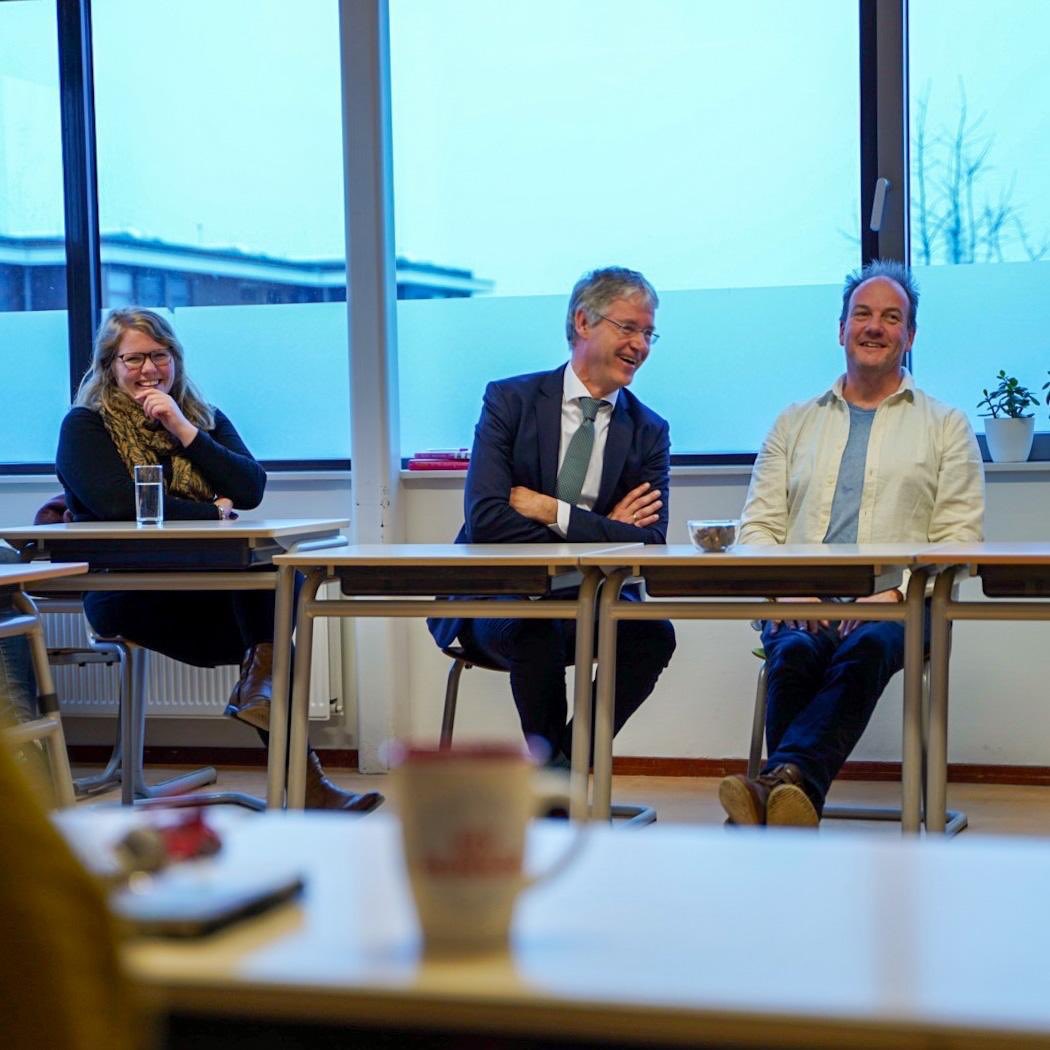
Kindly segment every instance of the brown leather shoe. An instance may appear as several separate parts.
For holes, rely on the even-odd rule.
[[[815,827],[819,822],[815,808],[802,788],[802,774],[795,764],[785,763],[755,778],[736,773],[722,779],[719,788],[719,800],[728,816],[736,825],[759,825],[772,824]],[[774,795],[778,796],[778,802],[774,805]],[[807,805],[810,816],[805,813]]]
[[[779,784],[770,792],[766,808],[766,823],[770,826],[784,826],[814,828],[819,826],[820,818],[813,803],[801,786],[790,784]]]
[[[272,689],[273,643],[258,643],[246,652],[241,665],[241,675],[234,687],[224,714],[241,721],[257,729],[268,730]]]
[[[305,808],[366,813],[378,808],[384,801],[384,796],[375,790],[359,794],[343,790],[328,779],[324,772],[317,752],[311,748],[308,752],[305,801]]]

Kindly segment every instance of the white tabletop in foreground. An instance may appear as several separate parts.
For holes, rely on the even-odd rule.
[[[796,1046],[922,1046],[993,1047],[1007,1034],[1033,1046],[1050,1042],[1050,1007],[1044,946],[1050,941],[1050,911],[1045,904],[1050,842],[986,838],[917,842],[886,836],[663,826],[635,833],[595,826],[576,866],[521,899],[510,955],[462,961],[422,961],[400,859],[397,820],[382,815],[359,820],[334,815],[227,816],[227,845],[216,863],[231,870],[278,864],[300,868],[309,879],[305,901],[193,944],[138,943],[125,953],[132,975],[173,1008],[214,1013],[486,1031],[547,1033],[650,1043],[713,1040]],[[95,843],[129,817],[80,811],[62,819]],[[529,847],[537,864],[560,849],[571,829],[546,822],[534,827]]]

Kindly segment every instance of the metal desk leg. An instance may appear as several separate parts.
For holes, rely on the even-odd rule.
[[[922,677],[924,658],[924,610],[927,573],[922,569],[915,569],[910,577],[905,602],[905,632],[902,773],[902,832],[915,835],[920,831],[922,820]]]
[[[324,578],[324,570],[314,569],[308,574],[301,590],[298,604],[296,648],[297,652],[293,677],[288,762],[287,809],[303,809],[305,805],[306,757],[308,741],[309,695],[312,659],[313,613],[309,609]]]
[[[292,642],[292,610],[294,594],[295,569],[289,566],[280,566],[277,571],[275,606],[275,633],[268,755],[267,760],[267,809],[281,808],[284,804],[288,750],[289,682]]]
[[[955,573],[953,569],[947,569],[939,575],[935,583],[931,607],[931,673],[927,770],[927,807],[925,819],[927,832],[943,833],[945,829],[946,806],[947,748],[947,715],[949,664],[949,631],[948,610]]]
[[[592,817],[596,820],[610,821],[613,732],[616,668],[616,650],[618,623],[610,614],[612,606],[617,600],[624,582],[630,575],[629,569],[617,569],[608,576],[603,586],[599,602],[599,631],[594,743],[594,779]]]
[[[50,723],[47,739],[47,755],[52,774],[57,806],[64,808],[75,804],[75,795],[55,686],[51,672],[40,616],[32,600],[20,592],[15,592],[12,598],[16,609],[34,617],[35,623],[26,633],[37,686],[39,711],[45,721]]]
[[[119,734],[121,750],[120,766],[121,770],[121,803],[125,806],[132,806],[135,799],[133,771],[136,767],[135,752],[136,742],[136,711],[133,703],[134,691],[137,684],[133,669],[137,663],[141,665],[142,661],[134,661],[132,651],[125,646],[124,658],[120,661],[121,689],[121,700],[119,712]],[[145,699],[142,695],[140,703],[145,704]]]
[[[576,625],[575,675],[570,791],[570,818],[577,821],[588,820],[588,785],[590,761],[590,745],[593,716],[591,673],[594,648],[594,631],[595,597],[603,574],[597,568],[585,570],[578,594],[578,605]]]

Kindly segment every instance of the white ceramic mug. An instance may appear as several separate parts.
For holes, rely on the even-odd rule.
[[[522,891],[563,870],[577,856],[586,825],[577,825],[573,839],[560,857],[539,874],[525,874],[523,864],[527,823],[543,806],[558,801],[568,804],[564,794],[555,797],[538,793],[533,786],[534,765],[524,753],[506,745],[484,745],[452,750],[406,749],[393,777],[401,819],[404,855],[426,951],[452,954],[505,947],[516,900]]]

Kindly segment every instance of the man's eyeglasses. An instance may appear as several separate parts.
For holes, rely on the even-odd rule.
[[[129,353],[116,355],[128,370],[138,370],[142,368],[147,356],[155,366],[162,367],[170,363],[172,356],[171,352],[167,350],[158,350],[145,353]]]
[[[647,344],[651,345],[656,343],[660,337],[658,332],[651,328],[641,329],[631,323],[620,323],[605,315],[598,314],[598,316],[620,330],[623,334],[629,338],[640,335]]]

